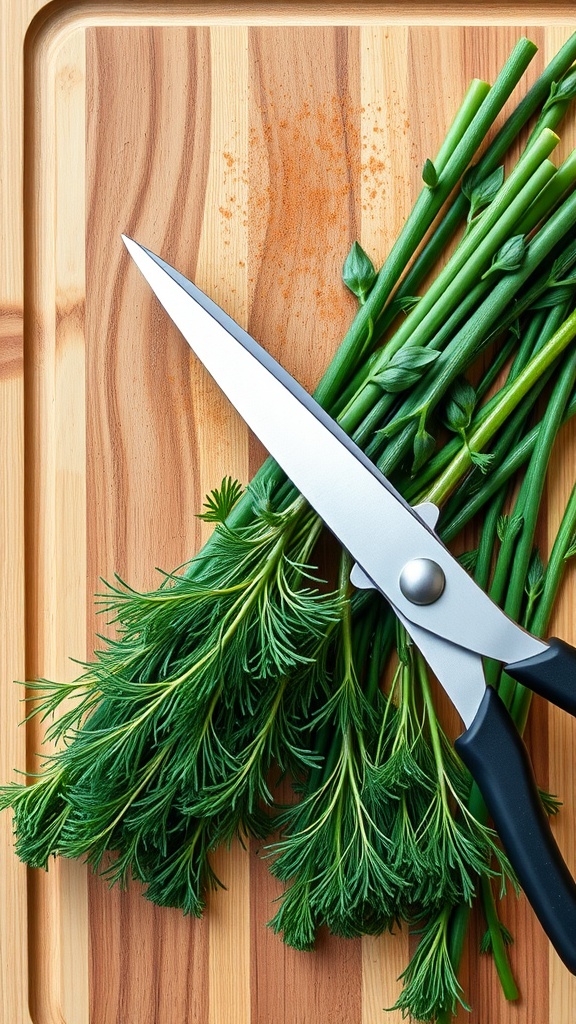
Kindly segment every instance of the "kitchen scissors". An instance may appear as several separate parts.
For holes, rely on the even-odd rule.
[[[576,650],[559,639],[541,640],[517,625],[486,595],[444,545],[434,530],[439,512],[433,504],[411,507],[345,432],[259,344],[203,292],[161,258],[128,237],[122,236],[129,252],[173,322],[242,417],[354,560],[351,580],[355,587],[377,589],[388,601],[458,711],[466,729],[454,744],[479,788],[520,883],[557,952],[571,972],[576,974],[576,886],[553,836],[525,747],[497,691],[485,684],[482,656],[500,661],[510,676],[571,714],[576,716]]]

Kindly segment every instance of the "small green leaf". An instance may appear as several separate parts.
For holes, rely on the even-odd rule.
[[[445,415],[446,426],[454,432],[459,433],[466,430],[470,424],[476,401],[476,394],[474,389],[465,378],[461,377],[455,380],[449,392]]]
[[[427,367],[433,363],[439,357],[440,351],[433,349],[424,349],[414,346],[405,346],[396,353],[387,367],[372,379],[384,390],[391,393],[398,393],[411,387],[419,381]]]
[[[564,560],[568,560],[576,555],[576,535],[575,533],[571,540],[569,546],[568,546],[564,555]]]
[[[405,346],[398,351],[392,361],[392,365],[397,365],[403,368],[410,369],[421,369],[427,367],[434,362],[440,355],[440,350],[428,348],[423,348],[415,346]]]
[[[576,74],[573,67],[559,82],[555,91],[554,98],[554,102],[559,102],[570,101],[576,98]]]
[[[568,246],[561,255],[557,257],[552,266],[550,274],[550,283],[561,283],[562,279],[567,272],[571,270],[576,260],[576,241]]]
[[[368,294],[373,285],[377,275],[373,263],[358,242],[355,240],[343,265],[342,277],[345,284],[359,300],[360,304],[364,304]]]
[[[477,214],[482,209],[489,205],[493,200],[503,184],[504,178],[504,170],[503,166],[499,166],[492,172],[479,182],[475,184],[473,178],[468,182],[463,181],[462,189],[464,193],[470,201],[470,207],[468,218],[469,223]]]
[[[496,529],[498,538],[502,543],[506,534],[510,517],[509,515],[505,515],[503,514],[498,517]]]
[[[422,173],[422,178],[425,184],[429,189],[433,189],[437,187],[439,178],[438,177],[438,173],[431,159],[428,158],[424,165]]]
[[[552,286],[544,291],[532,304],[530,308],[534,310],[552,308],[563,304],[571,299],[574,294],[574,287],[571,285],[562,285],[556,286]]]
[[[549,95],[543,107],[542,114],[558,102],[569,102],[576,97],[576,75],[573,71],[569,71],[558,83],[553,82],[551,86]]]
[[[220,488],[213,489],[206,497],[204,504],[205,511],[201,513],[197,514],[197,518],[201,519],[207,522],[214,522],[223,523],[242,494],[243,489],[239,481],[227,476],[222,481]]]
[[[557,282],[553,282],[548,285],[552,288],[564,288],[568,286],[576,285],[576,274],[568,276]]]
[[[436,444],[435,438],[428,432],[422,428],[415,435],[413,444],[414,458],[411,471],[413,476],[417,473],[429,459],[435,450]]]
[[[410,423],[412,423],[416,418],[412,412],[404,415],[395,417],[383,427],[375,431],[375,436],[388,440],[396,435]]]
[[[526,580],[526,592],[532,602],[541,594],[544,585],[545,573],[545,568],[538,549],[536,548],[533,553],[528,570]]]
[[[374,382],[380,386],[385,391],[393,394],[401,392],[408,389],[419,381],[421,374],[416,370],[412,370],[393,365],[392,364],[374,378]]]
[[[475,164],[475,166],[468,168],[464,174],[461,181],[461,191],[469,201],[476,184],[476,180],[478,173],[478,168]]]
[[[523,525],[524,520],[522,516],[518,515],[502,515],[498,518],[497,525],[497,535],[502,544],[506,540],[513,540],[517,535]]]
[[[402,296],[391,301],[390,308],[396,312],[408,312],[415,307],[420,300],[422,296]]]
[[[526,243],[523,235],[516,235],[507,240],[494,256],[492,263],[486,272],[481,276],[483,280],[490,274],[498,270],[505,272],[512,272],[519,269],[523,261],[526,250]]]

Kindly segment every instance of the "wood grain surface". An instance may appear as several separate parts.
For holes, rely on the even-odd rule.
[[[518,99],[571,32],[575,19],[569,5],[394,5],[217,5],[3,2],[3,119],[11,145],[2,156],[2,294],[0,298],[0,380],[3,577],[0,594],[3,634],[0,695],[2,780],[26,762],[32,770],[42,738],[37,724],[18,730],[22,709],[13,680],[39,676],[72,679],[77,669],[68,659],[89,657],[106,625],[94,615],[93,593],[116,571],[138,589],[158,584],[156,568],[173,569],[200,548],[209,527],[195,518],[204,494],[228,472],[247,482],[263,459],[263,451],[170,326],[124,250],[119,232],[132,235],[185,271],[312,390],[355,312],[340,279],[341,265],[355,238],[381,263],[420,190],[423,159],[434,154],[471,78],[493,80],[519,35],[527,34],[541,48],[513,99]],[[218,853],[216,867],[228,888],[211,896],[202,922],[148,904],[136,884],[120,893],[76,863],[54,863],[48,873],[25,872],[13,854],[8,814],[0,821],[0,1020],[9,1024],[353,1024],[399,1023],[401,1015],[382,1011],[394,1002],[410,947],[405,933],[353,942],[322,935],[314,954],[288,950],[266,925],[280,890],[254,844]],[[517,939],[511,956],[523,998],[506,1005],[490,962],[475,953],[483,922],[475,919],[461,977],[472,1011],[457,1018],[475,1024],[569,1024],[576,1014],[576,984],[553,953],[525,901],[509,898],[502,913]],[[567,804],[554,826],[569,865],[576,870],[576,732],[572,719],[536,701],[528,737],[539,780]],[[576,472],[576,431],[567,427],[551,468],[541,546],[553,536]],[[574,642],[574,576],[568,578],[551,631]],[[562,156],[576,144],[576,117],[562,126]]]

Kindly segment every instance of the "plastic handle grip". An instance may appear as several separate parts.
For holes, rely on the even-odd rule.
[[[576,716],[576,649],[555,637],[548,641],[550,646],[545,652],[525,660],[506,666],[506,671],[511,677],[571,714]]]
[[[540,798],[528,753],[505,707],[495,690],[488,688],[471,727],[456,740],[456,749],[477,783],[521,885],[554,947],[570,971],[576,975],[576,886],[558,848]]]

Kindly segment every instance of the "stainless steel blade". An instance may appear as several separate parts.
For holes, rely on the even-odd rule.
[[[314,400],[264,349],[184,276],[135,241],[123,236],[127,249],[176,326],[235,407],[296,486],[375,585],[409,621],[460,646],[508,663],[523,659],[545,650],[547,646],[518,627],[481,591],[425,523],[362,452]],[[413,558],[429,558],[441,566],[447,580],[443,595],[433,604],[418,607],[407,600],[400,590],[399,579],[402,568]]]

